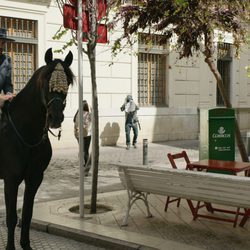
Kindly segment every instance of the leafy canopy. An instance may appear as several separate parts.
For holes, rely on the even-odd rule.
[[[112,3],[116,10],[116,14],[111,23],[111,27],[115,28],[116,24],[121,22],[123,27],[123,35],[115,41],[114,50],[121,49],[121,40],[125,38],[128,43],[133,43],[132,37],[139,32],[145,32],[149,34],[154,33],[162,34],[160,43],[165,44],[172,39],[176,39],[175,43],[180,52],[180,58],[192,56],[193,52],[202,50],[204,38],[209,34],[213,34],[215,30],[232,33],[237,54],[242,43],[246,41],[246,28],[250,20],[250,0],[161,0],[139,0],[133,5],[121,5],[121,0],[113,0]]]

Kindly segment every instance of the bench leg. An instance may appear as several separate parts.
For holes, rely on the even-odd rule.
[[[128,220],[129,214],[132,204],[130,202],[130,198],[129,196],[127,204],[127,208],[125,218],[124,218],[122,223],[121,226],[127,226],[128,224]]]
[[[128,221],[129,213],[133,204],[134,204],[136,200],[142,200],[144,203],[147,209],[147,216],[148,218],[152,217],[152,215],[149,208],[149,205],[147,197],[148,197],[148,193],[138,192],[134,192],[130,190],[127,190],[128,196],[127,208],[125,217],[123,221],[121,226],[126,226],[128,225]]]
[[[240,208],[237,208],[237,209],[234,222],[233,227],[236,227],[237,223],[240,210]]]
[[[144,202],[147,209],[147,218],[151,218],[152,216],[152,215],[149,208],[148,197],[149,193],[142,193],[141,196],[141,198]]]

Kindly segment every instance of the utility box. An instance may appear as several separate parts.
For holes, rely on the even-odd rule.
[[[234,109],[224,108],[216,108],[208,110],[208,141],[209,153],[208,155],[209,159],[220,160],[231,161],[235,161],[235,113]]]

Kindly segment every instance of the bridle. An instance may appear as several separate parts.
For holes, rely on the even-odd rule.
[[[62,130],[61,125],[58,130],[58,134],[56,135],[53,133],[49,127],[48,122],[48,109],[51,104],[55,101],[59,101],[62,102],[64,108],[66,105],[66,99],[62,100],[62,99],[58,97],[54,97],[56,98],[53,98],[48,102],[46,106],[47,106],[46,111],[46,120],[44,130],[44,132],[45,130],[47,134],[48,130],[53,136],[58,138],[59,141],[61,137],[61,134]]]
[[[27,142],[26,141],[16,127],[13,121],[9,112],[9,105],[7,108],[7,116],[10,123],[14,131],[19,139],[22,143],[24,145],[27,147],[31,148],[39,146],[43,141],[48,139],[48,132],[50,132],[53,136],[58,138],[60,141],[62,129],[59,126],[59,130],[57,135],[54,134],[49,127],[48,120],[48,111],[49,107],[54,101],[58,101],[62,102],[65,107],[66,103],[66,99],[62,100],[61,98],[57,97],[53,98],[46,104],[46,116],[45,125],[43,129],[43,133],[41,139],[39,139],[39,141],[33,144],[31,144]]]
[[[53,102],[58,101],[62,102],[64,108],[66,104],[66,98],[64,99],[57,97],[52,98],[52,99],[47,102],[45,96],[44,91],[42,91],[41,94],[42,102],[46,110],[46,116],[45,125],[43,129],[43,133],[41,138],[37,143],[31,144],[26,142],[20,133],[17,129],[10,115],[9,110],[9,106],[7,109],[7,116],[10,123],[17,136],[22,143],[27,147],[36,147],[40,145],[43,141],[48,139],[48,132],[50,132],[53,136],[58,138],[59,141],[61,137],[61,132],[62,130],[60,126],[57,136],[50,130],[48,121],[49,113],[49,108],[50,106]],[[67,95],[68,89],[67,77],[65,75],[64,69],[60,62],[55,67],[53,73],[52,71],[51,77],[49,81],[49,92],[51,93],[53,92],[60,93],[60,92],[66,95]]]

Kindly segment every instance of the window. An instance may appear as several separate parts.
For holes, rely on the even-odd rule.
[[[230,87],[231,77],[230,79],[231,73],[231,69],[232,55],[231,57],[232,49],[232,45],[227,43],[219,43],[218,45],[218,49],[217,58],[218,56],[217,65],[218,70],[220,73],[222,78],[222,82],[224,86],[229,99],[230,101]],[[217,106],[224,106],[224,104],[223,99],[221,95],[218,86],[217,89]]]
[[[166,56],[167,52],[166,49],[166,45],[160,45],[160,35],[154,35],[150,37],[150,45],[148,42],[148,35],[144,34],[139,34],[139,44],[138,67],[138,104],[141,106],[162,106],[166,105]]]
[[[37,21],[32,20],[7,17],[0,16],[0,27],[7,29],[7,37],[15,39],[15,41],[6,43],[5,52],[11,57],[12,63],[12,80],[14,87],[14,92],[16,93],[20,91],[26,84],[32,75],[36,68],[37,42],[38,44],[37,33]]]

